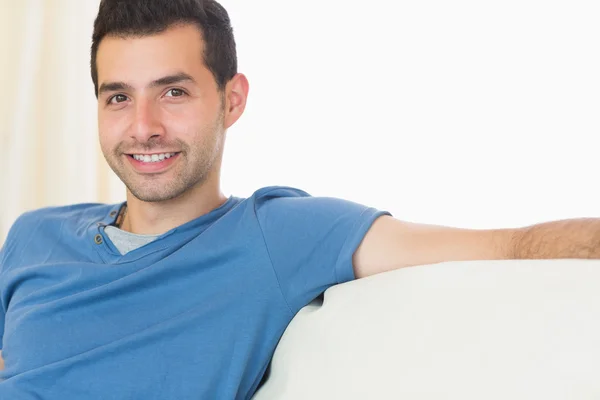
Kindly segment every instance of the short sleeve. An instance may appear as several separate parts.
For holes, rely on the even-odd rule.
[[[0,304],[0,350],[2,350],[3,346],[3,340],[5,323],[5,319],[6,313],[2,304]]]
[[[301,190],[283,187],[274,187],[255,192],[255,205],[256,213],[270,257],[282,291],[294,313],[296,312],[322,293],[330,286],[355,279],[352,261],[353,255],[374,221],[379,217],[390,213],[345,200],[328,197],[313,197]]]
[[[10,229],[4,243],[0,249],[0,350],[3,350],[3,340],[5,329],[5,322],[7,307],[7,302],[5,296],[5,287],[4,278],[9,267],[9,255],[14,253],[17,242],[15,238],[21,229],[23,218],[24,220],[26,213],[18,217]]]
[[[6,242],[0,250],[0,351],[3,347],[3,339],[4,333],[6,312],[4,303],[3,298],[3,287],[4,289],[3,280],[3,272],[5,261],[6,246]]]

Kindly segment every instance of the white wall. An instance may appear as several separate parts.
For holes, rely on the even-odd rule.
[[[317,195],[335,195],[387,209],[401,219],[468,227],[504,227],[579,216],[600,216],[599,158],[596,144],[600,129],[600,23],[600,4],[596,1],[559,1],[511,0],[499,2],[468,1],[344,1],[326,0],[303,2],[255,0],[222,1],[230,8],[238,38],[241,69],[249,76],[252,87],[248,112],[230,132],[223,179],[230,190],[250,193],[255,186],[274,183],[300,186]]]
[[[600,3],[590,0],[547,1],[527,0],[494,2],[470,1],[357,1],[325,0],[300,2],[267,0],[222,0],[232,19],[237,38],[240,70],[250,79],[251,91],[246,113],[229,132],[223,168],[223,186],[226,193],[245,197],[263,185],[287,185],[301,187],[312,194],[341,197],[391,211],[397,218],[413,221],[474,228],[520,226],[549,220],[585,216],[600,217],[600,189],[597,183],[600,94]],[[46,65],[41,65],[46,83],[42,107],[55,107],[53,92],[68,94],[65,110],[72,116],[50,124],[54,115],[44,111],[36,126],[46,127],[47,143],[83,143],[87,148],[82,153],[62,150],[72,147],[55,144],[45,168],[54,168],[55,174],[29,175],[39,188],[33,201],[16,203],[9,200],[21,191],[14,177],[14,165],[2,164],[1,200],[3,205],[2,227],[9,226],[19,213],[33,207],[85,201],[120,201],[125,197],[121,183],[112,175],[100,186],[84,182],[96,182],[104,164],[98,165],[93,96],[88,70],[89,38],[97,0],[36,0],[45,7],[46,25],[71,26],[63,41],[42,42]],[[38,86],[40,70],[26,74],[14,72],[23,59],[0,49],[7,63],[0,63],[0,79],[13,84],[0,105],[10,108],[35,74]],[[7,112],[0,115],[1,142],[13,145],[17,126]],[[25,40],[22,24],[14,24],[9,35],[12,44]],[[0,0],[0,14],[14,12],[14,1]],[[88,175],[65,180],[65,170]],[[78,9],[81,15],[66,22],[61,20]]]

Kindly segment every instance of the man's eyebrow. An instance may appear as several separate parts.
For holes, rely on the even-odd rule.
[[[151,82],[148,86],[149,88],[153,88],[170,85],[187,81],[194,83],[196,83],[192,76],[188,74],[182,72],[173,75],[169,75],[155,80]],[[123,91],[132,91],[134,90],[133,86],[123,82],[106,82],[101,85],[98,91],[98,96],[106,92]]]
[[[149,87],[152,88],[170,85],[187,81],[189,82],[196,83],[192,76],[182,72],[176,74],[163,77],[156,80],[150,83]]]
[[[132,86],[123,82],[106,82],[101,85],[98,91],[98,96],[99,96],[106,92],[122,91],[127,90],[133,90]]]

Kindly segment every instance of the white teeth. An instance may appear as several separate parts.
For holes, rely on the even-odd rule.
[[[159,162],[172,157],[177,154],[175,153],[160,153],[162,154],[142,155],[135,154],[134,153],[133,158],[139,161],[147,163],[155,162]]]

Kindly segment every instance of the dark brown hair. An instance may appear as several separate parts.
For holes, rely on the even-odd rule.
[[[97,51],[101,41],[106,35],[121,37],[139,37],[152,35],[160,33],[174,25],[191,23],[196,25],[202,34],[204,45],[203,61],[215,78],[218,88],[222,91],[229,80],[237,74],[237,62],[236,45],[230,19],[226,10],[217,1],[211,0],[101,0],[98,13],[94,25],[91,53],[91,73],[96,95],[98,95],[98,77],[96,61]]]

